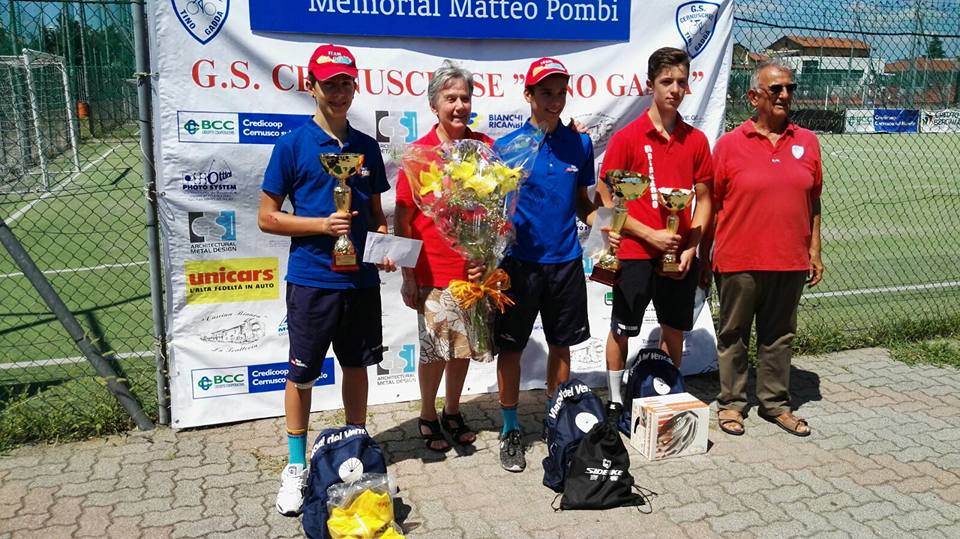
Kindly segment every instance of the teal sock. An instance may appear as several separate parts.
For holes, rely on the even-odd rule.
[[[505,407],[501,407],[501,411],[503,419],[503,424],[502,433],[504,434],[513,430],[519,430],[519,424],[517,414],[517,407],[514,406],[509,408]]]
[[[305,431],[299,434],[295,434],[288,431],[289,464],[298,465],[302,467],[306,467],[306,459],[305,455],[306,449],[306,441],[307,437]]]

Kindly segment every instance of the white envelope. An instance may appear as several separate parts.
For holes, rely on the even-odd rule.
[[[367,232],[363,262],[379,264],[383,261],[384,257],[389,257],[397,266],[410,268],[415,267],[417,262],[423,241],[391,235],[382,234],[377,232]]]

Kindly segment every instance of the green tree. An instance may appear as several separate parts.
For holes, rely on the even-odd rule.
[[[934,36],[927,44],[926,58],[943,58],[946,56],[944,51],[943,44],[942,40],[938,36]]]

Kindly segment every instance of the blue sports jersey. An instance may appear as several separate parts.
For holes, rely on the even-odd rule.
[[[508,256],[525,261],[541,263],[559,263],[571,261],[582,256],[582,250],[577,237],[576,196],[579,188],[592,186],[595,182],[594,154],[591,140],[588,135],[578,133],[561,123],[553,132],[547,134],[541,146],[530,175],[522,184],[513,223],[516,231],[516,243],[509,249]],[[494,147],[501,147],[517,136],[524,133],[531,134],[537,130],[528,120],[522,127],[497,140]]]
[[[357,251],[358,262],[362,259],[366,236],[371,223],[370,200],[372,195],[387,191],[389,187],[379,146],[375,140],[351,127],[343,148],[312,120],[278,139],[265,172],[262,187],[264,192],[288,197],[297,216],[326,217],[336,211],[333,198],[333,189],[338,181],[323,169],[318,156],[323,153],[361,153],[365,155],[364,168],[367,174],[356,174],[346,181],[352,189],[352,209],[360,213],[352,221],[350,235]],[[331,255],[336,238],[326,235],[292,237],[286,278],[288,282],[311,287],[336,289],[365,288],[379,285],[378,271],[373,264],[361,263],[358,272],[340,273],[331,271]]]

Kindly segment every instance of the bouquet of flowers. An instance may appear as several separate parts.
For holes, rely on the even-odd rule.
[[[457,280],[449,282],[449,291],[460,307],[469,312],[474,335],[481,351],[492,351],[490,316],[494,306],[502,312],[514,302],[503,292],[511,287],[508,275],[497,266],[514,238],[512,219],[521,182],[528,172],[526,167],[532,164],[543,138],[542,132],[531,135],[520,135],[495,151],[481,141],[471,140],[455,140],[434,147],[415,145],[409,146],[401,160],[417,206],[434,221],[439,233],[453,249],[473,263],[481,263],[486,269],[479,283]]]

